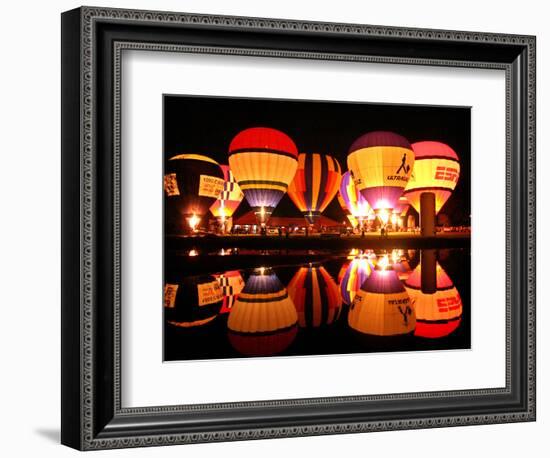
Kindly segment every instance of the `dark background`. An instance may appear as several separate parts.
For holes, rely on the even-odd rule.
[[[349,147],[361,134],[377,130],[389,130],[404,136],[412,143],[425,140],[439,141],[448,144],[460,156],[461,174],[457,187],[439,214],[446,214],[453,225],[470,224],[470,108],[345,102],[305,101],[274,99],[246,99],[242,98],[164,95],[164,161],[177,154],[190,153],[204,154],[223,164],[228,164],[227,152],[231,141],[242,129],[260,126],[278,129],[290,136],[301,152],[329,154],[339,161],[343,171],[347,171],[347,156]],[[274,212],[274,216],[300,216],[300,213],[286,194]],[[335,198],[323,214],[337,221],[345,220],[345,215]],[[235,216],[240,216],[249,210],[246,198],[236,211]]]

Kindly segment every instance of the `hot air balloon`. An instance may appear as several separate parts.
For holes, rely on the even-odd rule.
[[[224,183],[222,170],[217,162],[209,157],[197,154],[182,154],[172,157],[166,164],[164,179],[166,222],[166,230],[170,232],[186,232],[193,231],[204,220],[209,208],[218,197],[223,189]]]
[[[398,200],[396,204],[393,209],[393,214],[395,214],[401,217],[405,216],[410,206],[408,199],[404,196],[401,196]]]
[[[286,134],[275,129],[263,127],[255,127],[243,130],[232,139],[229,149],[229,165],[249,204],[252,208],[260,224],[264,225],[285,193],[296,172],[298,153],[296,145]]]
[[[362,334],[373,336],[401,336],[410,334],[414,331],[416,319],[414,307],[405,288],[394,270],[390,268],[385,268],[379,263],[375,269],[363,284],[353,300],[348,316],[348,323],[351,328]]]
[[[346,210],[362,225],[364,221],[374,215],[373,211],[367,200],[359,193],[356,187],[349,171],[343,174],[339,190],[339,201],[343,209]]]
[[[421,264],[419,264],[405,282],[405,286],[411,299],[415,305],[417,324],[416,322],[415,336],[427,338],[439,338],[447,336],[457,329],[460,324],[463,309],[461,297],[452,281],[442,267],[438,263],[436,266],[436,280],[437,290],[432,294],[423,293],[421,287]]]
[[[223,189],[215,202],[211,205],[210,210],[213,216],[217,218],[222,225],[222,228],[225,228],[225,223],[227,219],[231,218],[233,214],[240,204],[244,197],[244,195],[228,165],[220,165],[224,176],[224,184]]]
[[[338,161],[329,155],[300,153],[298,157],[298,165],[296,173],[288,188],[288,193],[290,198],[301,212],[308,223],[313,225],[332,200],[338,191],[341,179],[341,169]]]
[[[248,356],[268,356],[280,353],[290,345],[296,336],[298,316],[294,305],[286,290],[274,272],[268,268],[258,268],[251,274],[229,313],[228,322],[228,337],[231,344],[239,353]]]
[[[171,325],[183,328],[190,328],[204,325],[215,319],[219,312],[222,304],[223,293],[217,280],[213,276],[205,275],[204,276],[186,277],[182,280],[164,283],[164,312],[165,320]]]
[[[239,271],[237,270],[223,272],[225,273],[216,275],[215,276],[222,290],[223,296],[223,300],[220,314],[227,313],[230,311],[238,295],[242,290],[245,283]]]
[[[378,215],[385,225],[391,211],[396,205],[399,198],[402,194],[411,174],[414,163],[414,154],[408,140],[400,135],[391,132],[381,131],[367,133],[359,138],[350,146],[347,162],[356,187]]]
[[[364,254],[359,254],[350,261],[343,274],[339,275],[340,279],[340,291],[343,302],[349,305],[353,304],[354,297],[361,287],[361,286],[371,273],[373,266],[369,256]]]
[[[412,144],[415,157],[413,171],[410,179],[405,189],[404,194],[418,213],[420,213],[420,195],[424,192],[432,192],[435,196],[435,210],[437,214],[448,199],[455,188],[460,175],[460,165],[458,156],[452,148],[443,143],[432,141],[423,141]]]
[[[338,287],[336,283],[324,267],[320,265],[310,264],[309,266],[300,267],[294,276],[287,287],[289,295],[294,303],[298,314],[298,320],[299,326],[303,328],[310,327],[316,328],[325,325],[330,325],[338,319],[341,311],[342,301]]]

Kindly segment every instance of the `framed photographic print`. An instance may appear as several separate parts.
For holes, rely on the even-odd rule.
[[[82,7],[62,14],[62,443],[81,450],[526,421],[535,420],[535,37],[525,36]]]

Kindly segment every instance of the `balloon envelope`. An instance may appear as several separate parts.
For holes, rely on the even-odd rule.
[[[187,277],[181,280],[166,282],[164,286],[164,312],[165,320],[171,325],[183,328],[189,328],[203,325],[213,320],[219,313],[223,298],[223,293],[215,277],[208,275],[203,276]]]
[[[368,133],[358,138],[350,147],[347,162],[356,186],[363,197],[365,197],[374,210],[389,209],[394,208],[408,181],[414,164],[414,154],[408,140],[397,134],[385,131],[378,131]]]
[[[314,224],[332,200],[338,191],[341,179],[341,169],[338,161],[329,155],[302,153],[298,157],[298,165],[296,173],[288,189],[289,196],[294,203],[304,216],[308,223]]]
[[[342,207],[350,213],[354,218],[362,220],[374,213],[368,201],[361,195],[356,187],[349,171],[344,173],[342,177],[339,189],[339,195]]]
[[[209,157],[196,154],[182,154],[172,157],[166,164],[164,179],[166,222],[167,230],[177,232],[189,229],[188,220],[193,216],[203,220],[210,207],[222,192],[224,184],[223,172],[218,163]]]
[[[286,289],[272,270],[262,268],[254,271],[247,280],[245,286],[239,295],[229,314],[227,325],[229,330],[228,335],[230,342],[239,353],[249,356],[265,356],[277,354],[285,350],[292,342],[296,336],[298,316],[294,305]]]
[[[298,153],[297,148],[292,139],[282,132],[275,129],[263,127],[255,127],[244,130],[235,136],[231,142],[229,149],[229,165],[247,201],[254,211],[259,222],[266,223],[275,208],[285,193],[296,172]]]
[[[298,320],[300,327],[318,327],[331,324],[337,320],[340,314],[342,302],[337,284],[324,267],[319,265],[311,265],[307,267],[300,267],[288,285],[288,292],[295,305],[298,315]]]
[[[431,294],[422,293],[421,285],[421,264],[419,264],[405,282],[405,286],[415,306],[417,321],[415,332],[416,336],[427,338],[439,338],[444,337],[450,334],[459,327],[461,320],[463,309],[462,301],[459,293],[452,281],[440,264],[436,264],[436,282],[437,288],[435,293]]]
[[[395,336],[409,334],[415,329],[415,314],[414,307],[402,283],[399,279],[396,272],[392,270],[380,270],[376,268],[361,287],[354,299],[348,315],[348,323],[351,328],[363,334],[378,336]]]
[[[223,272],[225,273],[216,275],[215,276],[222,290],[223,296],[222,306],[220,310],[220,314],[227,313],[231,310],[238,295],[242,290],[245,283],[239,271],[237,270]]]
[[[243,200],[244,195],[228,165],[220,165],[223,172],[224,180],[224,184],[223,189],[215,202],[211,205],[210,210],[213,216],[220,218],[223,217],[230,218]]]
[[[339,275],[341,277],[340,282],[340,291],[343,302],[349,305],[352,304],[356,294],[359,290],[364,281],[368,278],[372,271],[373,265],[367,256],[363,255],[359,255],[351,260],[347,266],[344,272]]]
[[[460,175],[460,164],[458,156],[454,150],[444,143],[432,141],[425,141],[412,144],[415,157],[413,172],[405,190],[404,194],[418,213],[420,213],[420,195],[424,192],[432,192],[435,196],[435,206],[436,214],[439,212],[450,196],[455,188]]]

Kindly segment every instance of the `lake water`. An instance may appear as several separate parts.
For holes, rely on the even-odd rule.
[[[344,251],[318,250],[249,250],[229,248],[212,250],[168,251],[165,257],[164,312],[164,360],[168,361],[255,357],[322,355],[378,352],[470,349],[470,248],[459,248],[431,250],[367,250],[353,249]]]

